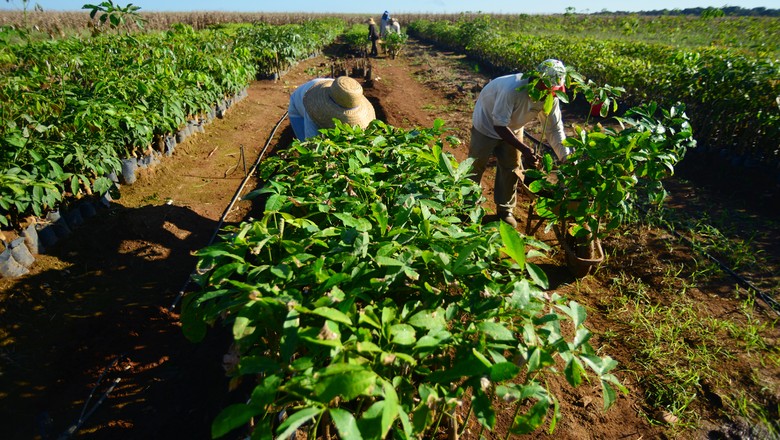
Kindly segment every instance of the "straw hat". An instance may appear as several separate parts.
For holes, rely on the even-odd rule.
[[[376,118],[374,109],[372,105],[363,94],[363,90],[360,84],[354,79],[347,76],[342,76],[333,80],[320,82],[311,87],[304,96],[303,100],[305,109],[313,121],[321,128],[334,128],[333,118],[337,119],[349,125],[357,125],[365,129],[370,122]]]
[[[367,23],[371,24],[375,24],[374,18],[372,17],[368,19],[367,22]]]

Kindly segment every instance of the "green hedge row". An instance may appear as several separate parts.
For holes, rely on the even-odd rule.
[[[679,101],[685,104],[700,145],[726,149],[735,154],[744,155],[772,167],[780,165],[780,79],[780,64],[776,60],[745,55],[744,51],[718,48],[702,48],[695,51],[667,45],[615,40],[601,40],[567,35],[564,27],[558,35],[536,35],[508,26],[498,20],[485,16],[455,22],[419,20],[409,24],[409,32],[416,36],[465,53],[501,73],[533,69],[542,59],[557,58],[597,83],[624,87],[627,93],[622,97],[628,107],[652,100],[668,107]]]

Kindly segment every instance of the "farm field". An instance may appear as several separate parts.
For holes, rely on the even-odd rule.
[[[330,52],[294,65],[280,80],[252,81],[247,96],[203,132],[180,145],[173,156],[140,175],[136,184],[121,187],[122,196],[74,232],[73,236],[39,258],[29,274],[17,280],[0,279],[0,320],[2,327],[0,398],[3,426],[11,426],[10,438],[56,437],[87,415],[78,432],[80,438],[210,438],[210,423],[226,405],[247,400],[246,389],[227,379],[222,364],[231,340],[230,332],[212,329],[203,343],[193,345],[183,337],[177,308],[169,310],[197,261],[192,253],[206,246],[242,178],[241,145],[251,165],[286,109],[291,89],[313,77],[331,74]],[[559,397],[562,415],[554,433],[536,432],[526,438],[776,438],[780,390],[777,314],[676,236],[673,230],[656,227],[667,221],[721,244],[713,253],[737,255],[741,273],[766,291],[776,293],[780,263],[778,208],[767,191],[752,191],[735,183],[717,186],[709,168],[683,162],[677,177],[668,181],[670,211],[661,218],[631,226],[605,241],[606,261],[594,275],[577,280],[568,273],[561,253],[554,250],[538,263],[550,277],[550,290],[584,305],[588,311],[586,326],[594,333],[591,343],[601,355],[610,355],[620,363],[614,373],[628,389],[606,413],[601,410],[601,388],[597,381],[571,389],[562,378],[551,377],[545,384]],[[377,118],[397,128],[431,127],[440,118],[463,143],[449,150],[459,162],[466,158],[472,105],[480,88],[490,79],[463,56],[411,40],[401,57],[372,59],[372,81],[364,84],[366,94],[377,110]],[[481,432],[485,438],[506,438],[515,407],[500,407],[495,432]],[[262,208],[243,201],[225,218],[230,225],[261,214]],[[292,138],[286,120],[269,143],[271,156],[284,150]],[[566,125],[585,122],[586,109],[563,106]],[[480,430],[472,418],[461,438],[478,438]],[[485,197],[492,201],[492,175],[489,170],[482,184]],[[555,246],[554,234],[539,229],[538,238]],[[528,200],[516,212],[524,226]],[[693,152],[687,160],[712,161]],[[115,383],[104,402],[98,399]],[[467,418],[465,404],[460,419]]]

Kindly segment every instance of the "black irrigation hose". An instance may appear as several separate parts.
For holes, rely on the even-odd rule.
[[[725,272],[737,281],[739,285],[755,292],[758,297],[762,300],[776,313],[780,316],[780,303],[771,296],[762,291],[751,282],[743,277],[727,266],[722,262],[703,249],[688,238],[681,234],[675,229],[671,229],[667,227],[665,229],[686,243],[692,249],[702,254],[708,259],[718,265],[721,270]],[[648,212],[644,207],[640,206],[638,207],[646,216]]]
[[[88,405],[98,387],[107,373],[117,364],[119,360],[125,358],[124,353],[115,358],[113,362],[109,366],[104,369],[90,393],[84,404],[80,415],[77,421],[69,426],[58,438],[58,440],[63,440],[68,438],[75,433],[103,402],[119,382],[121,378],[117,377],[94,405],[87,411]]]
[[[97,408],[107,397],[113,390],[118,383],[120,382],[121,378],[117,377],[106,391],[89,411],[81,417],[79,419],[77,423],[71,426],[62,434],[58,438],[58,440],[63,440],[67,439],[77,431],[83,424],[94,412]]]
[[[718,265],[720,269],[724,271],[738,282],[738,284],[746,288],[754,291],[758,297],[764,301],[774,312],[780,315],[780,303],[771,296],[762,291],[751,282],[743,277],[727,266],[722,262],[704,250],[700,246],[696,246],[694,242],[681,234],[675,230],[670,230],[674,235],[681,239],[694,250],[696,250],[702,254],[708,259]]]
[[[224,211],[213,233],[206,246],[211,245],[219,232],[227,216],[240,196],[246,184],[254,173],[257,167],[263,158],[277,130],[289,113],[286,111],[276,124],[270,134],[263,148],[249,172],[245,174],[245,176],[229,204]],[[196,273],[197,269],[193,269],[186,281],[180,290],[177,296],[169,308],[171,311],[175,309],[193,278]]]

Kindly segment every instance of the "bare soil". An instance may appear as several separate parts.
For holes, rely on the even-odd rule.
[[[29,275],[14,280],[0,279],[0,424],[7,439],[54,438],[72,431],[74,437],[96,439],[135,438],[210,438],[210,422],[223,407],[247,398],[231,388],[221,363],[230,343],[230,335],[216,327],[202,344],[192,344],[183,337],[174,303],[187,284],[197,258],[192,254],[212,241],[223,213],[225,224],[237,223],[259,213],[250,203],[240,200],[226,213],[230,200],[255,188],[253,178],[240,194],[236,194],[244,175],[268,144],[266,155],[289,144],[292,135],[286,119],[272,137],[272,131],[286,110],[290,93],[298,85],[314,77],[330,75],[331,59],[324,55],[299,63],[279,80],[253,81],[247,98],[230,108],[225,117],[177,147],[174,155],[140,176],[135,184],[121,187],[122,196],[36,260]],[[557,250],[541,263],[555,291],[588,306],[588,324],[594,333],[593,346],[621,362],[617,375],[629,389],[607,413],[601,407],[601,390],[596,382],[574,389],[554,378],[547,385],[560,398],[562,418],[553,434],[539,432],[526,438],[552,439],[763,438],[742,421],[721,419],[723,404],[715,385],[697,401],[700,423],[695,427],[677,427],[644,400],[645,390],[626,323],[611,314],[610,286],[621,271],[628,271],[652,286],[668,282],[663,269],[698,257],[666,231],[640,226],[628,234],[605,241],[606,261],[595,275],[576,280],[566,269],[563,256]],[[371,59],[371,77],[363,82],[366,95],[376,108],[378,118],[400,128],[429,127],[440,117],[464,143],[451,151],[460,161],[466,158],[473,103],[481,87],[490,79],[465,58],[412,41],[400,57]],[[678,210],[739,213],[729,220],[764,253],[766,264],[746,274],[770,292],[778,286],[779,257],[777,209],[754,213],[749,203],[732,194],[708,190],[682,179],[671,181],[671,204]],[[688,290],[705,316],[731,316],[743,320],[736,281],[723,275]],[[780,402],[780,366],[774,360],[759,366],[736,357],[722,374],[735,378],[760,375],[766,389],[752,390],[770,408]],[[505,438],[515,408],[501,410],[496,431],[481,433],[487,439]],[[487,209],[492,209],[492,173],[489,169],[483,181]],[[773,324],[761,335],[775,348],[780,334]],[[766,323],[777,319],[759,300],[755,312]],[[529,200],[524,200],[515,213],[524,228]],[[463,437],[476,440],[479,429],[472,420]],[[556,247],[555,237],[541,228],[536,235]],[[582,119],[575,112],[564,110],[567,125]],[[685,269],[675,278],[682,282],[690,273]]]

